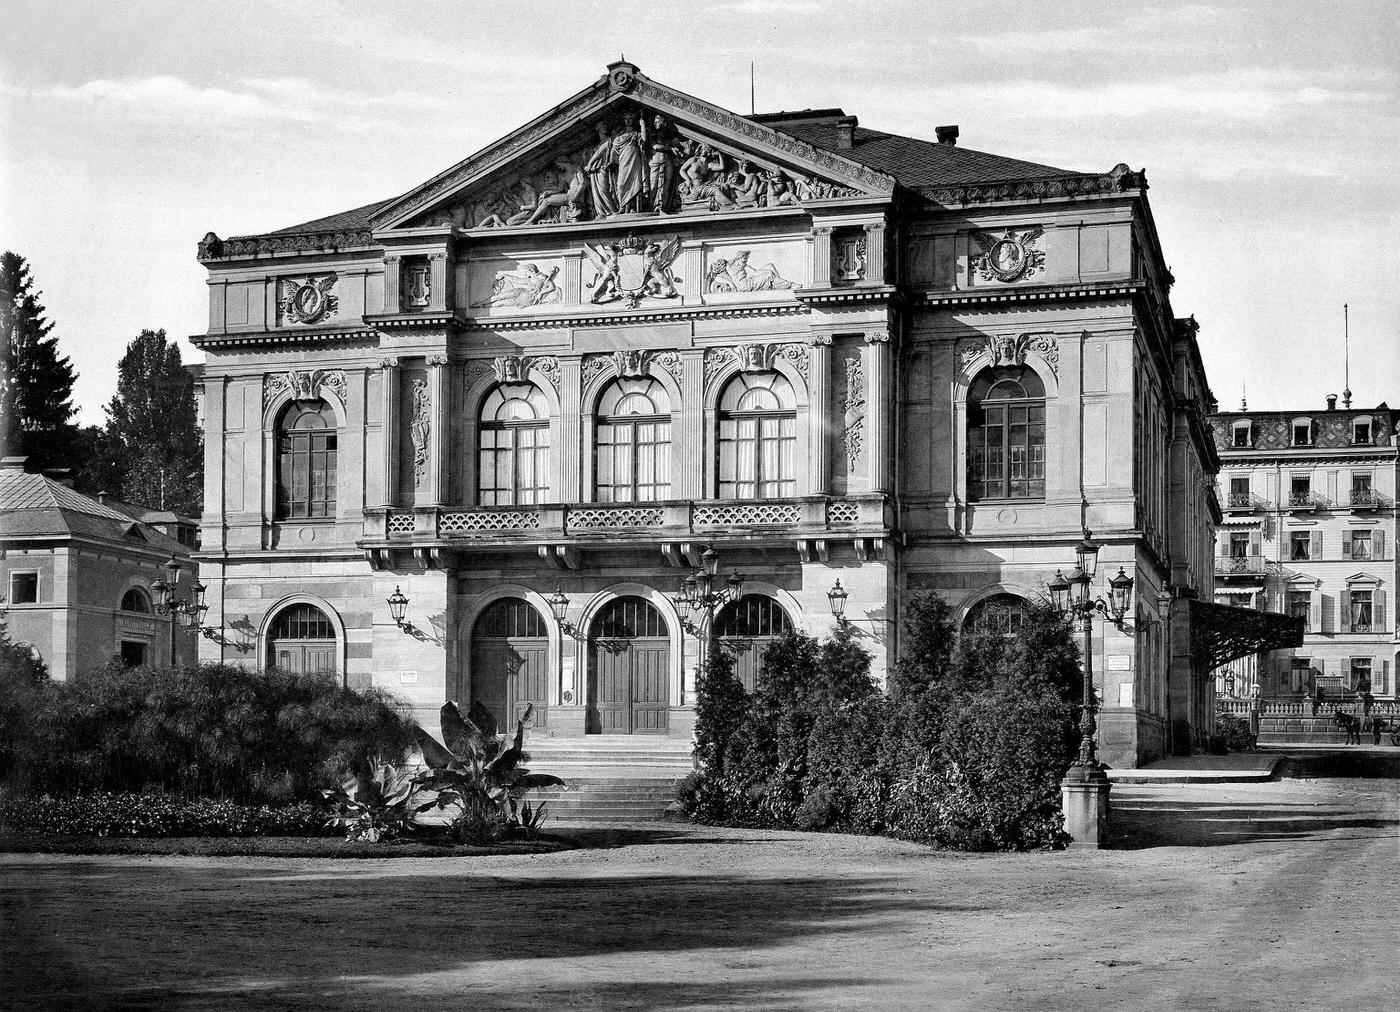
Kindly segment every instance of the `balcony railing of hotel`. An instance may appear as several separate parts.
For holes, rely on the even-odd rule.
[[[1288,498],[1288,509],[1294,510],[1324,509],[1331,505],[1330,501],[1324,496],[1319,493],[1311,491],[1290,491]]]
[[[1231,492],[1225,498],[1225,509],[1234,512],[1254,512],[1267,510],[1270,505],[1267,500],[1248,492]]]
[[[1354,489],[1350,492],[1349,501],[1350,510],[1357,511],[1389,510],[1394,508],[1395,502],[1392,498],[1372,489]]]
[[[472,540],[548,540],[578,536],[657,536],[714,535],[736,530],[755,530],[779,533],[876,532],[890,527],[886,498],[882,496],[832,499],[821,497],[797,499],[640,502],[621,504],[584,503],[535,506],[392,508],[367,521],[366,535],[385,539]]]
[[[1265,560],[1262,556],[1242,556],[1216,557],[1215,570],[1218,575],[1261,575],[1266,571]]]

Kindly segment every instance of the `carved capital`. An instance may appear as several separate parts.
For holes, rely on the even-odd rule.
[[[833,232],[833,227],[829,226],[818,226],[812,228],[811,233],[814,237],[823,236],[830,236]]]
[[[439,367],[448,365],[449,360],[448,356],[444,354],[435,354],[426,357],[426,364],[431,367],[435,366]]]
[[[833,336],[829,333],[817,333],[809,336],[808,343],[813,346],[831,346],[833,343]]]
[[[887,330],[877,330],[873,331],[865,332],[863,336],[865,343],[870,344],[882,344],[890,342],[890,332]]]
[[[428,254],[427,257],[429,261],[442,261],[447,259],[447,253],[444,251],[436,251]]]
[[[882,221],[878,222],[870,222],[866,223],[861,227],[869,234],[885,231],[886,223]]]
[[[401,255],[387,255],[383,258],[383,262],[387,265],[390,264],[397,265],[401,263],[402,259]]]
[[[379,364],[380,368],[383,369],[397,368],[399,364],[399,358],[391,356],[387,356],[380,359]]]

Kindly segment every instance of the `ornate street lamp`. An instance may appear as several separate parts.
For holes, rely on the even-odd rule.
[[[406,610],[409,603],[409,598],[403,594],[400,587],[396,585],[395,591],[386,600],[389,606],[391,617],[399,629],[405,632],[412,632],[413,624],[405,619]]]
[[[176,625],[180,624],[198,631],[207,638],[215,639],[216,635],[213,630],[203,627],[203,617],[209,607],[205,600],[207,586],[197,581],[192,587],[189,598],[179,597],[179,589],[182,564],[173,554],[163,565],[167,579],[157,578],[151,585],[151,589],[156,595],[155,608],[160,615],[172,615],[170,630],[170,663],[175,663]]]
[[[558,659],[558,685],[563,686],[563,675],[564,659],[563,636],[575,637],[578,631],[575,625],[565,620],[571,600],[562,592],[562,587],[557,585],[555,592],[548,600],[551,611],[561,631]],[[563,690],[561,699],[566,704],[571,704],[573,700],[573,690]]]
[[[1094,742],[1097,702],[1093,686],[1092,657],[1092,623],[1094,614],[1098,613],[1121,630],[1131,602],[1133,579],[1120,567],[1119,573],[1108,581],[1109,596],[1107,600],[1092,597],[1092,583],[1096,572],[1100,546],[1092,542],[1091,531],[1085,527],[1083,540],[1075,547],[1076,566],[1067,576],[1059,569],[1047,586],[1054,608],[1080,623],[1084,669],[1083,710],[1080,722],[1081,742],[1079,755],[1074,764],[1079,770],[1101,770]]]
[[[732,573],[724,580],[719,580],[719,554],[711,544],[700,556],[701,565],[681,581],[672,599],[682,617],[682,627],[693,634],[701,646],[700,664],[702,668],[711,650],[717,648],[717,637],[715,627],[715,614],[720,607],[741,597],[745,577],[741,573]],[[686,617],[687,612],[694,613],[704,612],[705,618],[705,634],[702,639],[701,631],[690,618]]]
[[[833,588],[827,592],[831,612],[840,626],[844,627],[847,621],[844,616],[844,612],[848,596],[848,592],[842,587],[838,577]]]

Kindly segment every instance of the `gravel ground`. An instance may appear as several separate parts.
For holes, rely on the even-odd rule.
[[[1115,1009],[1394,1009],[1399,812],[1395,780],[1322,780],[1233,785],[1120,786],[1113,793],[1120,850],[960,856],[884,839],[649,824],[610,831],[577,831],[592,848],[541,855],[427,860],[349,861],[254,857],[0,855],[0,1007],[19,1009],[396,1009],[427,1001],[436,1008],[763,1009],[820,1008],[1065,1009],[1088,1004]]]

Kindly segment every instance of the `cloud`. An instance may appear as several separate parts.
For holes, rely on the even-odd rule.
[[[142,78],[96,79],[77,85],[57,85],[33,91],[31,97],[94,113],[117,112],[124,121],[177,122],[223,127],[318,123],[350,130],[366,130],[392,126],[402,114],[442,107],[443,100],[432,95],[367,93],[359,90],[331,88],[299,77],[242,79],[229,86],[202,86],[172,75],[156,75]]]

